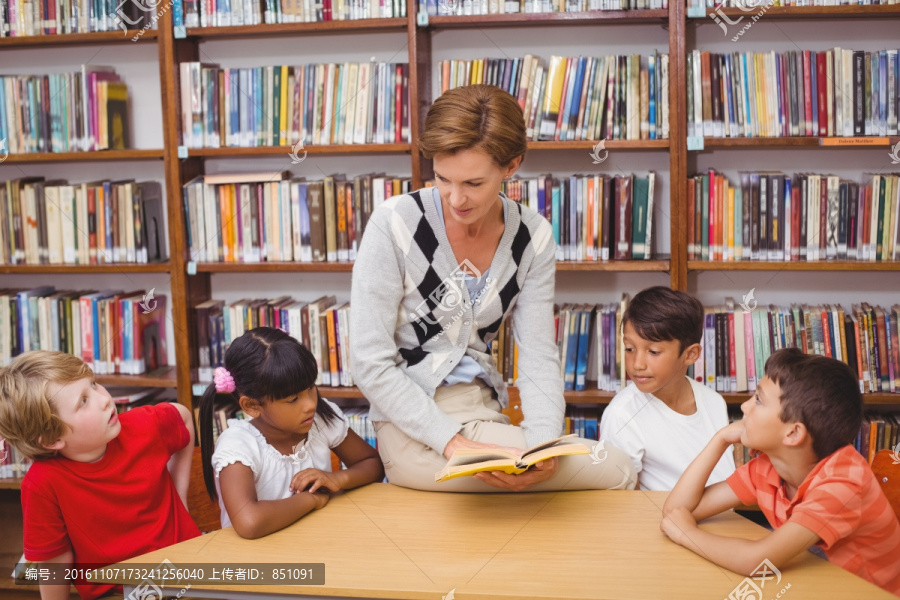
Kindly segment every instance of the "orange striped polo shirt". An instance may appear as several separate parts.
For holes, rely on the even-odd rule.
[[[772,526],[777,529],[787,522],[799,524],[813,532],[822,540],[816,544],[823,549],[831,562],[875,584],[900,597],[900,524],[867,462],[851,445],[841,448],[819,462],[806,477],[792,500],[786,497],[784,484],[768,457],[763,453],[735,471],[726,481],[742,503],[749,505],[758,504]]]

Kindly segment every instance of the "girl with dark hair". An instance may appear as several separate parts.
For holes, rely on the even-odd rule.
[[[295,339],[279,329],[260,327],[248,331],[234,341],[225,354],[225,366],[216,369],[215,379],[201,398],[199,412],[204,479],[210,497],[220,501],[222,527],[233,525],[236,532],[244,538],[258,538],[282,529],[308,513],[327,504],[330,493],[382,480],[384,473],[383,466],[376,451],[348,427],[348,423],[338,407],[320,396],[316,387],[317,365],[311,352]],[[228,428],[218,438],[214,453],[212,446],[212,424],[214,403],[218,395],[229,395],[250,416],[251,420],[230,420]],[[339,472],[330,472],[332,449],[348,468]]]

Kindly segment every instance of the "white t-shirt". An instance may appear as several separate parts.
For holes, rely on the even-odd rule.
[[[291,496],[289,487],[293,476],[308,467],[331,472],[331,449],[341,444],[347,436],[349,422],[337,406],[323,398],[338,417],[329,424],[317,413],[305,444],[299,445],[293,455],[283,455],[269,443],[258,429],[248,420],[228,420],[228,428],[218,437],[212,459],[212,464],[216,477],[215,482],[221,510],[221,524],[223,528],[231,524],[222,499],[218,475],[223,468],[234,463],[244,464],[252,469],[258,500],[278,500]]]
[[[728,424],[726,403],[720,394],[702,384],[687,377],[692,387],[697,410],[692,416],[677,413],[653,395],[640,392],[633,382],[617,394],[603,412],[600,427],[600,437],[612,443],[630,456],[639,475],[639,488],[643,490],[671,490],[689,465],[705,447],[717,431]],[[733,454],[729,447],[717,464],[706,485],[723,481],[735,471]]]

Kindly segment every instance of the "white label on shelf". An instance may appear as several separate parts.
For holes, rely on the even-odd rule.
[[[183,26],[174,26],[174,37],[177,39],[182,39],[186,38],[186,27],[182,25]]]
[[[179,159],[187,159],[188,157],[188,150],[186,146],[179,145],[181,146],[178,146],[177,154]]]
[[[705,6],[695,6],[688,6],[687,11],[687,18],[706,18],[706,10]]]
[[[196,383],[192,385],[192,394],[195,396],[202,396],[206,390],[209,384]]]
[[[187,271],[188,275],[196,275],[197,271],[197,267],[196,262],[192,261],[189,261],[186,266],[187,266]]]
[[[417,25],[421,27],[427,27],[429,24],[429,14],[425,11],[421,11],[417,13]]]
[[[704,136],[687,136],[687,151],[700,151],[704,150]]]

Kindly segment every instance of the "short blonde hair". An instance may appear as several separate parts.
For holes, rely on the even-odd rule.
[[[52,351],[31,351],[16,357],[8,367],[0,369],[0,436],[24,456],[34,459],[52,458],[58,451],[48,449],[44,446],[54,443],[64,435],[67,425],[59,416],[47,385],[53,383],[63,386],[83,378],[94,376],[91,368],[79,358],[67,353]]]
[[[526,129],[522,110],[517,101],[511,94],[495,86],[483,84],[477,84],[448,90],[435,100],[427,114],[423,132],[420,136],[419,147],[423,156],[429,160],[438,154],[452,154],[464,150],[475,149],[483,151],[493,158],[497,165],[505,167],[518,157],[524,157],[527,149]]]

